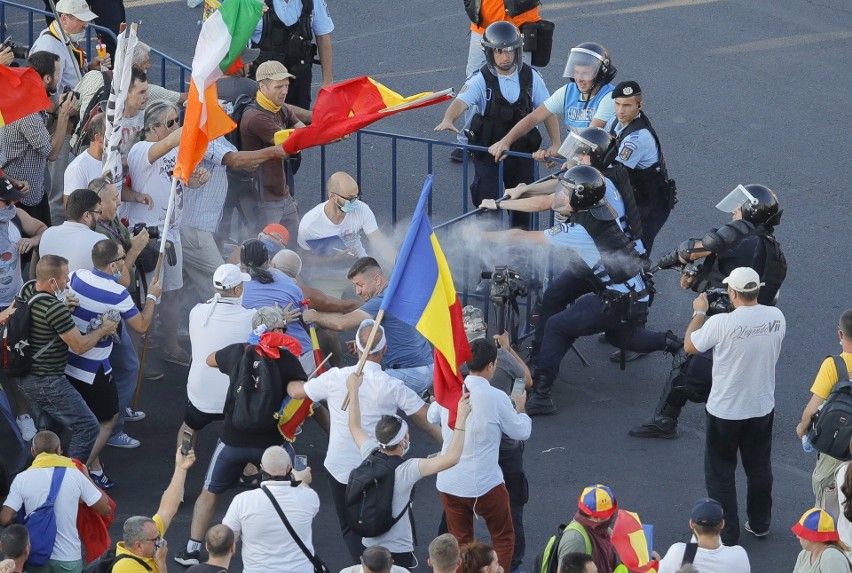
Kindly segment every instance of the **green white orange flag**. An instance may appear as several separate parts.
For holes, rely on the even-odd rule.
[[[203,23],[192,64],[192,76],[179,151],[174,173],[176,177],[186,182],[203,157],[209,142],[233,130],[236,126],[218,103],[216,82],[240,55],[245,48],[262,14],[263,4],[257,0],[227,0]]]

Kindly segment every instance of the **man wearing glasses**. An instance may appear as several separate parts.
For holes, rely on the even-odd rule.
[[[328,200],[318,205],[305,214],[299,225],[298,244],[303,250],[306,278],[311,285],[331,296],[341,298],[343,293],[351,284],[346,277],[349,269],[359,258],[369,256],[361,241],[362,233],[369,239],[372,254],[387,269],[391,268],[396,257],[395,251],[378,227],[375,216],[369,206],[361,200],[357,182],[346,172],[336,172],[327,180]]]
[[[39,246],[40,257],[47,255],[57,255],[68,259],[69,273],[81,269],[89,269],[93,267],[91,256],[93,246],[102,239],[104,236],[94,230],[101,213],[100,198],[97,193],[88,189],[77,189],[68,198],[65,209],[67,220],[60,226],[51,227],[44,231]]]

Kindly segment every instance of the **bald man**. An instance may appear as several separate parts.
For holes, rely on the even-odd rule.
[[[338,299],[349,286],[347,271],[356,260],[369,254],[362,244],[362,234],[369,238],[370,254],[379,260],[383,267],[390,270],[396,257],[396,252],[379,229],[374,214],[366,203],[360,200],[360,192],[357,182],[346,172],[335,172],[327,181],[328,200],[318,205],[303,216],[299,226],[298,243],[304,252],[304,277],[313,286]]]

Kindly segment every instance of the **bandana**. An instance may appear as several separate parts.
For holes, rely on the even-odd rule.
[[[294,338],[283,333],[277,332],[266,332],[260,336],[260,339],[256,346],[255,351],[258,355],[272,359],[276,359],[280,358],[280,348],[285,348],[297,357],[301,355],[302,348],[300,342]]]

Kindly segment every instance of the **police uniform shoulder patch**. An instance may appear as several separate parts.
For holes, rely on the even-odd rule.
[[[562,226],[561,224],[557,224],[547,230],[546,232],[551,235],[555,235],[561,232],[562,230]]]
[[[629,159],[635,149],[630,146],[624,145],[619,155],[620,159],[625,160]]]
[[[465,83],[458,93],[460,95],[466,91],[468,89],[469,85],[466,83]]]

